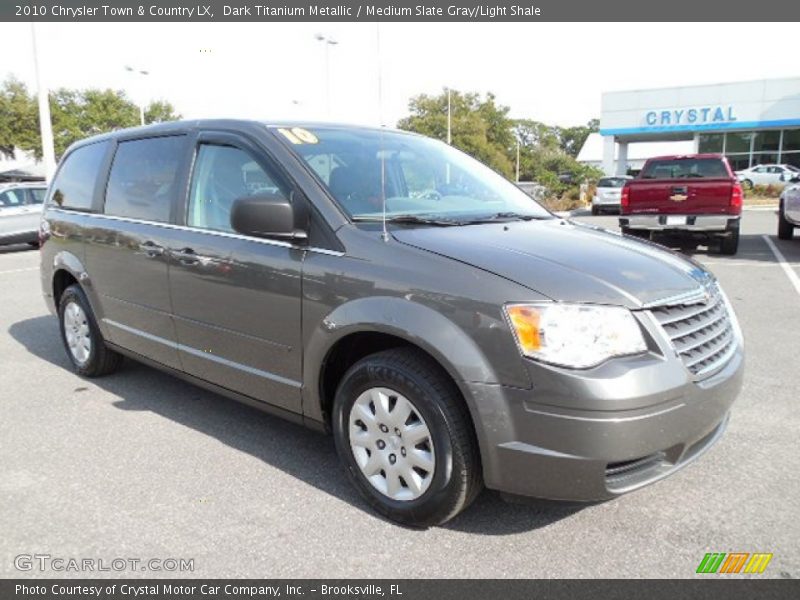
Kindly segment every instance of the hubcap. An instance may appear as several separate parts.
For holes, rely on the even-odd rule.
[[[371,388],[360,394],[351,408],[349,420],[349,434],[351,450],[358,466],[371,485],[384,495],[394,500],[407,501],[420,497],[429,487],[434,473],[435,461],[434,447],[428,426],[415,406],[404,396],[388,388]]]
[[[88,361],[91,351],[91,339],[89,325],[87,317],[82,308],[76,302],[69,302],[64,310],[63,319],[63,323],[65,335],[68,347],[73,358],[78,364],[82,366]]]

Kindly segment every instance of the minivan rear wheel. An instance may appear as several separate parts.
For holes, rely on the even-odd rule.
[[[409,526],[426,527],[444,523],[468,506],[481,490],[480,461],[474,433],[467,410],[457,388],[442,370],[427,355],[414,349],[400,348],[369,355],[351,367],[344,376],[336,393],[333,410],[333,430],[337,451],[352,482],[374,509],[388,518]]]
[[[61,336],[68,356],[76,372],[84,377],[98,377],[112,372],[117,369],[122,359],[121,355],[107,347],[98,327],[86,295],[79,285],[73,284],[65,289],[60,299],[58,312]]]

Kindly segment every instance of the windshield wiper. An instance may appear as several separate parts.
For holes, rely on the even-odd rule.
[[[545,215],[540,216],[527,214],[523,214],[510,211],[503,212],[499,212],[486,216],[467,220],[463,223],[470,224],[485,223],[511,221],[519,220],[524,221],[550,219],[549,215],[545,216]]]
[[[444,219],[440,219],[409,214],[386,216],[386,223],[413,224],[421,224],[439,226],[455,226],[462,225],[463,221],[459,221]],[[380,222],[384,219],[378,216],[355,216],[351,218],[357,222]]]

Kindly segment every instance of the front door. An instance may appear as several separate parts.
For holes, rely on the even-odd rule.
[[[205,133],[199,136],[183,220],[180,242],[171,247],[170,286],[180,358],[184,369],[191,374],[231,390],[300,413],[301,369],[301,269],[305,252],[288,243],[239,235],[230,226],[230,210],[235,199],[265,191],[289,195],[289,187],[261,151],[244,140],[230,134]]]

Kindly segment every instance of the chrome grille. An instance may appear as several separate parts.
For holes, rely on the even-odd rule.
[[[709,293],[707,301],[659,306],[651,309],[652,313],[661,325],[687,369],[696,376],[700,377],[709,374],[721,367],[731,358],[736,346],[734,328],[725,302],[717,284],[713,283],[706,288]]]

